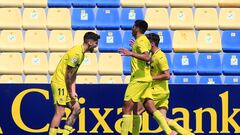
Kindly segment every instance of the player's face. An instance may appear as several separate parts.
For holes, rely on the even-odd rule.
[[[150,42],[151,44],[151,50],[153,53],[153,48],[156,47],[156,46],[154,42]]]
[[[137,28],[138,27],[134,26],[132,28],[132,36],[136,37],[137,33]]]
[[[96,48],[98,44],[98,41],[90,40],[88,44],[89,46],[89,50],[91,53],[95,50],[93,49]]]

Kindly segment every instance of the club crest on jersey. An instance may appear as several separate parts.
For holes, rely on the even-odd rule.
[[[77,58],[76,57],[72,59],[72,63],[76,63],[77,62]]]

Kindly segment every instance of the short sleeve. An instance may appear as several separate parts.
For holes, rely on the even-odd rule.
[[[164,71],[169,70],[169,67],[167,59],[165,55],[162,55],[158,61],[159,67],[161,71]]]
[[[77,56],[78,55],[72,52],[69,52],[68,54],[68,58],[67,65],[72,67],[76,67],[77,66],[79,61],[79,57]]]
[[[147,40],[140,40],[138,44],[138,47],[141,54],[145,52],[149,52],[150,50],[150,42]]]

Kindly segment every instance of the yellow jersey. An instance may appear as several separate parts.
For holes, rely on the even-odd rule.
[[[131,77],[130,81],[150,82],[152,81],[152,78],[150,72],[150,64],[148,62],[141,60],[138,59],[134,57],[132,57],[131,60]],[[135,53],[141,54],[145,52],[150,52],[151,48],[151,46],[149,41],[145,35],[140,35],[142,36],[138,37],[133,45],[132,50]]]
[[[162,74],[163,71],[169,70],[168,62],[166,57],[164,53],[159,49],[152,55],[151,71],[151,75],[154,76],[156,76],[160,74]],[[152,82],[153,87],[158,89],[158,92],[169,93],[168,80],[153,80],[153,84]]]
[[[78,69],[84,58],[84,49],[83,45],[76,45],[68,51],[67,52],[61,59],[55,71],[51,80],[51,82],[57,83],[60,84],[65,84],[65,78],[66,70],[67,66],[72,66],[70,67],[74,68],[73,72],[76,73]]]

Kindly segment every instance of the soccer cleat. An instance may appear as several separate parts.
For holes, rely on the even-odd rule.
[[[57,135],[58,131],[58,129],[54,128],[50,128],[49,133],[49,135]]]
[[[63,129],[59,128],[57,129],[57,133],[62,134],[63,133]]]
[[[68,135],[74,132],[75,130],[75,129],[67,125],[64,126],[63,134],[61,135]]]
[[[188,134],[183,134],[186,135],[196,135],[193,133],[186,133]]]

